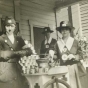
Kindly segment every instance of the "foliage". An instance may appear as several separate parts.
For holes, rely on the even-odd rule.
[[[87,38],[86,37],[82,37],[78,39],[79,43],[79,48],[80,46],[79,52],[81,56],[82,56],[82,59],[86,60],[84,59],[88,58],[88,45]],[[82,53],[80,53],[80,52],[81,52]]]

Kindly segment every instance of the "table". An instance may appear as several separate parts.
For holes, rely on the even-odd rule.
[[[64,75],[68,72],[68,68],[65,66],[57,66],[59,67],[54,67],[50,69],[47,73],[43,73],[29,74],[24,74],[27,79],[30,86],[30,88],[43,88],[43,85],[47,82],[53,77],[51,76],[55,76],[59,78],[63,75]]]

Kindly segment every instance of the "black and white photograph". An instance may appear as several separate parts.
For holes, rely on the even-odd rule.
[[[88,0],[0,0],[0,88],[88,88]]]

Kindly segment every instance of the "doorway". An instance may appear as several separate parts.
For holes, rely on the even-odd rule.
[[[41,42],[44,40],[44,35],[42,34],[43,30],[43,28],[35,27],[33,27],[34,37],[34,46],[37,54],[39,55],[40,53]]]

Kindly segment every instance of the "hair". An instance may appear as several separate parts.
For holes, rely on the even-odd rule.
[[[60,29],[60,34],[62,30],[69,30],[70,32],[70,36],[74,38],[74,30],[70,28],[62,28],[64,29]]]
[[[63,28],[60,28],[60,34],[62,30],[69,30],[71,34],[71,28],[65,28],[67,27]]]

